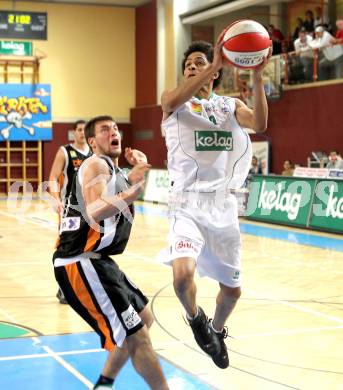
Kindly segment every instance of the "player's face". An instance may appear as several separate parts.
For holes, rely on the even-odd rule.
[[[210,67],[210,63],[207,59],[205,54],[201,52],[192,52],[187,58],[185,64],[184,73],[184,77],[187,79],[193,77],[198,74],[205,70],[209,65]]]
[[[121,136],[118,128],[115,122],[108,120],[96,122],[95,129],[95,137],[91,138],[91,145],[94,153],[108,156],[112,158],[116,158],[120,156],[121,152]]]
[[[79,144],[85,144],[86,142],[85,134],[84,133],[85,125],[84,123],[79,123],[74,131],[74,137],[75,141]]]

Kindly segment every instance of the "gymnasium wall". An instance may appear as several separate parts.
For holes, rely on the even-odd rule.
[[[342,131],[343,125],[341,112],[337,109],[343,95],[343,83],[327,85],[297,89],[285,91],[282,97],[279,101],[269,102],[269,117],[268,132],[265,136],[271,141],[272,159],[272,172],[277,173],[281,173],[284,160],[290,159],[295,163],[303,166],[307,166],[307,159],[311,154],[312,151],[319,150],[329,151],[333,149],[337,149],[343,154],[343,142]]]
[[[41,61],[40,82],[52,84],[52,113],[54,122],[71,122],[80,118],[87,118],[104,113],[112,115],[119,121],[129,121],[129,110],[135,103],[135,9],[131,8],[61,4],[48,4],[33,2],[25,2],[15,1],[15,10],[22,11],[48,12],[48,41],[35,40],[32,48],[42,50],[48,57]],[[13,10],[13,1],[1,1],[1,10]]]
[[[160,127],[162,116],[161,106],[155,105],[156,106],[144,107],[138,107],[131,110],[132,140],[134,147],[145,152],[148,156],[149,162],[155,168],[166,168],[166,163],[167,153],[164,140],[161,135],[161,131]],[[148,131],[152,135],[149,137],[143,137]]]

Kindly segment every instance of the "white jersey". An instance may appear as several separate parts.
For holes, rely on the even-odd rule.
[[[220,96],[213,93],[208,100],[194,97],[174,111],[162,124],[162,131],[165,137],[168,151],[168,169],[173,191],[179,192],[188,191],[211,192],[218,190],[236,189],[242,186],[246,178],[251,164],[252,154],[251,142],[246,130],[239,125],[235,116],[235,98]]]

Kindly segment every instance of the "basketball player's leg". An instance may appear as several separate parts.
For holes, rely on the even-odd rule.
[[[196,263],[194,259],[190,257],[184,257],[173,260],[172,266],[173,270],[173,284],[175,292],[177,296],[184,308],[189,318],[196,316],[198,310],[196,303],[196,295],[197,289],[196,285],[194,281],[194,276],[196,267]]]
[[[227,347],[224,340],[226,339],[227,335],[227,329],[225,326],[226,322],[233,310],[241,294],[241,288],[239,287],[232,288],[220,283],[220,290],[217,296],[216,301],[216,308],[214,317],[212,321],[211,326],[213,330],[216,334],[219,340],[220,346],[220,351],[216,354],[212,356],[212,359],[216,365],[220,368],[224,369],[229,366],[229,358],[228,354]]]
[[[191,216],[191,213],[185,213],[185,210],[179,210],[170,219],[169,237],[168,237],[170,252],[169,250],[168,260],[173,269],[173,284],[175,292],[181,303],[185,309],[188,317],[193,317],[197,314],[196,295],[197,289],[194,281],[194,277],[197,259],[201,251],[204,241],[201,233],[195,221]]]
[[[126,340],[121,348],[116,347],[110,352],[106,361],[100,376],[99,381],[106,381],[106,378],[110,379],[113,382],[117,376],[122,367],[124,366],[127,361],[129,357],[129,353]],[[145,307],[139,314],[139,315],[147,327],[150,328],[153,322],[153,316],[149,308]]]
[[[238,220],[234,207],[236,203],[232,203],[232,207],[221,213],[219,211],[215,215],[215,219],[216,225],[222,227],[219,229],[214,229],[207,240],[206,255],[202,257],[199,266],[202,270],[201,274],[209,277],[219,282],[219,291],[216,298],[216,307],[214,317],[211,324],[212,329],[216,332],[220,342],[220,351],[211,358],[217,366],[221,368],[227,368],[229,364],[228,352],[224,340],[227,336],[227,331],[225,324],[234,309],[241,294],[241,262],[240,258],[241,242]]]
[[[220,349],[219,341],[210,326],[208,319],[201,307],[197,306],[196,299],[197,288],[194,280],[194,276],[198,258],[202,250],[204,244],[204,240],[201,232],[194,218],[191,217],[190,213],[184,213],[181,211],[170,220],[169,241],[170,251],[168,260],[172,263],[173,271],[173,284],[175,292],[181,303],[186,311],[186,316],[198,345],[203,351],[210,355],[216,354]]]
[[[145,380],[152,390],[165,390],[169,389],[157,356],[152,346],[147,327],[145,326],[132,335],[128,336],[126,340],[129,354],[135,369]]]
[[[196,267],[196,262],[194,258],[190,257],[175,258],[172,263],[173,269],[173,283],[175,292],[186,312],[186,316],[191,328],[197,343],[202,350],[211,356],[218,353],[220,349],[219,342],[214,332],[210,326],[209,321],[202,308],[197,305],[196,300],[197,287],[194,280],[194,276]]]
[[[126,333],[125,341],[119,342],[116,348],[111,351],[97,384],[112,384],[120,369],[130,356],[135,369],[146,381],[152,389],[168,389],[167,384],[156,354],[152,347],[148,330],[154,320],[152,314],[147,306],[148,300],[135,284],[120,270],[116,263],[109,259],[109,261],[103,261],[103,266],[99,263],[94,262],[93,264],[102,282],[106,282],[106,292],[120,322],[117,331],[122,334]]]
[[[214,328],[221,331],[241,295],[241,240],[237,208],[237,201],[232,197],[228,198],[227,209],[223,212],[217,209],[215,223],[222,228],[213,230],[207,242],[209,250],[209,255],[204,266],[206,276],[210,277],[219,282],[220,289],[216,298],[216,308],[213,323]]]
[[[230,315],[235,307],[237,302],[241,295],[241,288],[239,287],[232,288],[225,285],[219,282],[220,289],[216,298],[216,305],[215,314],[212,323],[215,330],[221,331]]]

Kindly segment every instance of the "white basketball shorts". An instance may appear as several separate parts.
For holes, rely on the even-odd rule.
[[[241,272],[240,253],[241,243],[238,216],[237,201],[234,195],[230,194],[225,200],[225,202],[220,208],[213,204],[209,205],[203,204],[204,207],[177,207],[170,213],[169,222],[169,234],[168,238],[169,248],[168,253],[164,252],[164,258],[163,262],[170,264],[176,259],[186,257],[195,258],[197,270],[200,276],[207,276],[229,287],[235,288],[241,286]]]

